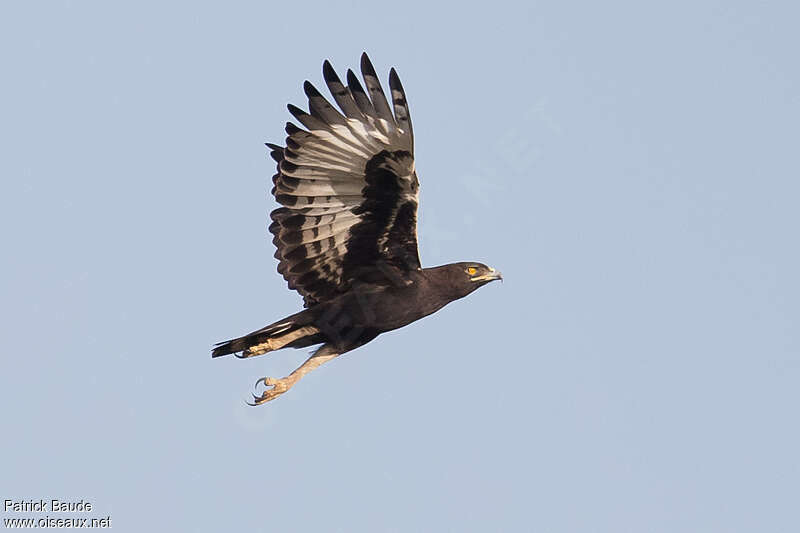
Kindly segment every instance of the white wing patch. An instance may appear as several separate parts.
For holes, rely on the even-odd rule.
[[[271,145],[273,158],[278,162],[278,173],[274,178],[273,194],[282,207],[272,212],[273,222],[270,227],[277,249],[275,256],[279,259],[279,270],[290,284],[304,296],[308,305],[334,296],[347,280],[343,279],[345,257],[354,236],[353,231],[366,217],[364,192],[367,185],[366,169],[369,161],[382,152],[406,151],[413,156],[413,135],[404,93],[396,74],[392,68],[390,82],[394,115],[390,109],[371,64],[365,54],[362,58],[362,73],[369,93],[363,89],[352,71],[348,71],[348,86],[344,86],[326,60],[323,70],[327,84],[342,112],[334,107],[307,81],[304,88],[309,99],[309,113],[290,105],[289,110],[307,130],[288,123],[286,148]],[[399,181],[402,188],[397,201],[416,200],[416,180],[411,163],[411,174],[406,167]],[[389,228],[375,237],[382,249],[389,236]]]

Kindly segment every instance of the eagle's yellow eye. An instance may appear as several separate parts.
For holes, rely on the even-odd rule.
[[[477,268],[473,267],[470,267],[466,269],[466,272],[471,276],[476,274],[477,272]]]

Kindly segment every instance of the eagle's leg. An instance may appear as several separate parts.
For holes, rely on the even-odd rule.
[[[261,378],[256,383],[256,387],[261,382],[268,388],[259,396],[254,395],[254,403],[250,405],[259,405],[267,402],[279,396],[287,391],[306,374],[313,370],[324,363],[340,355],[336,349],[330,344],[325,344],[320,348],[299,367],[288,376],[279,379],[268,377]]]
[[[282,348],[300,338],[318,333],[319,329],[312,326],[305,326],[280,336],[275,336],[268,338],[263,342],[252,346],[242,351],[242,355],[236,357],[243,358],[247,358],[262,354]]]

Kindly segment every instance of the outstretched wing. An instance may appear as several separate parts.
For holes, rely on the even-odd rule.
[[[334,108],[307,80],[303,86],[309,101],[309,113],[290,104],[287,108],[306,129],[287,122],[286,147],[270,145],[272,157],[278,162],[278,172],[273,178],[273,195],[282,206],[271,213],[270,231],[277,249],[278,269],[290,286],[303,296],[307,306],[333,298],[359,280],[372,279],[388,268],[397,273],[420,269],[416,232],[418,186],[413,157],[413,133],[405,94],[394,68],[389,79],[394,115],[391,110],[369,58],[364,53],[360,60],[366,91],[350,69],[347,73],[347,87],[343,84],[327,60],[323,65],[324,79],[339,109]]]

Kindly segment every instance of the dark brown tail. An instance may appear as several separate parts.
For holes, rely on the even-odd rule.
[[[241,337],[216,344],[212,351],[213,358],[235,353],[242,352],[241,357],[249,357],[288,347],[301,348],[324,342],[325,340],[317,329],[311,322],[312,318],[307,309],[296,314]]]

